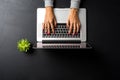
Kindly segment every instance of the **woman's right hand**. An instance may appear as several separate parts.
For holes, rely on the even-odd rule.
[[[44,23],[43,23],[43,29],[45,31],[45,33],[50,34],[51,32],[50,31],[52,30],[52,33],[54,33],[54,28],[56,27],[57,22],[56,22],[56,19],[54,14],[54,12],[52,7],[46,7],[46,13],[45,13]],[[52,29],[50,30],[50,29]]]

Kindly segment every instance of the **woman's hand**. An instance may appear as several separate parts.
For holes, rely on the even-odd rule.
[[[78,9],[74,8],[71,8],[68,18],[67,23],[67,28],[69,29],[68,34],[73,34],[73,35],[79,32],[80,28],[80,22],[78,14],[79,13]]]
[[[54,33],[54,27],[56,27],[56,23],[58,23],[56,22],[56,19],[54,14],[54,12],[52,7],[46,7],[46,14],[45,14],[45,19],[44,18],[43,29],[47,34],[50,34],[51,32],[50,31],[52,30],[52,33]],[[50,29],[52,29],[50,30]]]

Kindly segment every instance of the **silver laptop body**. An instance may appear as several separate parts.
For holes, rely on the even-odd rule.
[[[86,43],[86,35],[87,37],[86,32],[86,9],[84,8],[80,8],[79,12],[79,16],[81,24],[80,32],[76,35],[74,36],[67,34],[68,32],[66,31],[68,31],[65,24],[66,24],[66,23],[68,16],[70,8],[54,8],[54,12],[56,17],[57,22],[57,26],[55,30],[55,34],[52,34],[52,33],[49,35],[48,35],[43,32],[42,25],[43,21],[44,23],[45,12],[45,8],[38,8],[37,11],[37,42],[34,46],[35,49],[91,49],[91,46],[90,45]]]

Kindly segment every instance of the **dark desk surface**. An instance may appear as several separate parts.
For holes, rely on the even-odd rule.
[[[94,48],[94,50],[88,50],[90,51],[82,50],[36,50],[30,55],[25,54],[18,51],[16,47],[16,43],[19,39],[23,38],[27,38],[33,43],[35,43],[36,39],[36,9],[39,7],[44,7],[44,4],[42,0],[0,0],[0,80],[102,80],[106,79],[115,80],[117,79],[120,71],[119,66],[120,68],[120,57],[119,59],[120,53],[119,55],[120,46],[119,48],[120,42],[119,44],[120,39],[118,34],[120,33],[119,18],[120,20],[119,0],[83,0],[81,7],[86,7],[88,12],[87,15],[88,21],[87,19],[88,25],[87,23],[88,29],[87,28],[88,34],[88,42],[92,44]],[[69,0],[56,0],[55,8],[56,7],[61,7],[59,8],[69,7]]]

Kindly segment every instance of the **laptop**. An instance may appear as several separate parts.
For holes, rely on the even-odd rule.
[[[38,8],[37,11],[37,35],[36,33],[37,43],[32,47],[35,49],[91,49],[92,47],[88,44],[86,40],[87,40],[86,29],[86,9],[84,8],[80,8],[79,11],[79,16],[81,24],[81,26],[80,30],[78,34],[73,36],[74,35],[69,35],[68,33],[68,29],[66,27],[66,23],[70,9],[71,8],[54,8],[54,12],[56,17],[57,23],[57,28],[56,26],[54,35],[52,32],[50,35],[48,35],[44,32],[42,28],[42,24],[44,21],[45,12],[45,8]]]

